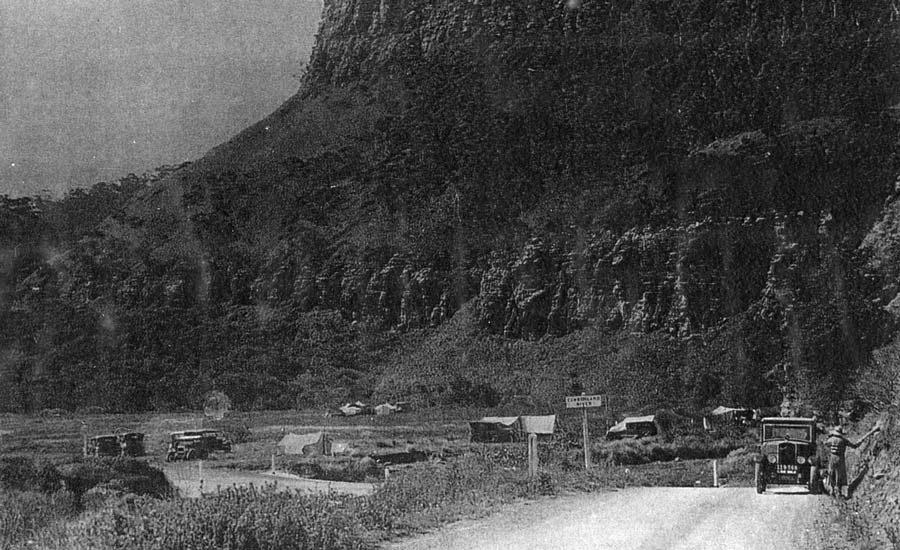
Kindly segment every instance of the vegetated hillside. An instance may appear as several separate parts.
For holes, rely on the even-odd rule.
[[[5,334],[3,375],[20,398],[15,407],[71,406],[113,399],[97,388],[130,388],[114,407],[190,405],[212,387],[226,387],[240,406],[282,406],[370,394],[383,372],[382,388],[438,403],[475,399],[488,404],[523,392],[550,402],[577,387],[592,392],[628,384],[625,373],[659,370],[659,394],[647,393],[648,405],[679,401],[686,387],[698,408],[723,398],[756,406],[799,397],[818,407],[835,410],[855,376],[890,333],[881,274],[859,245],[880,214],[896,177],[897,124],[887,108],[896,101],[898,34],[891,2],[604,1],[492,0],[478,1],[338,0],[326,2],[318,40],[300,91],[277,111],[204,157],[140,191],[124,210],[40,265],[4,304],[17,329]]]

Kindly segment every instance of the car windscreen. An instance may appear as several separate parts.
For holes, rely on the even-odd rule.
[[[809,441],[811,438],[810,426],[784,425],[764,425],[764,430],[763,437],[765,440],[776,439],[785,439]]]

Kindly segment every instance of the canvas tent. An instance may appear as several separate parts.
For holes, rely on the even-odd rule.
[[[373,414],[373,410],[372,407],[364,403],[359,401],[352,403],[348,403],[341,407],[339,409],[344,416],[351,416]]]
[[[719,420],[725,420],[737,423],[744,422],[749,422],[753,417],[753,411],[746,408],[737,408],[731,407],[719,406],[714,409],[710,413],[713,418]]]
[[[607,439],[616,439],[632,437],[639,437],[651,435],[656,435],[659,431],[654,414],[643,416],[627,417],[620,422],[611,427],[606,434]]]
[[[555,415],[541,416],[490,417],[484,417],[479,420],[470,422],[470,442],[504,442],[521,440],[525,434],[532,433],[540,435],[553,435],[555,427]]]
[[[322,432],[315,432],[307,434],[296,434],[290,433],[285,435],[277,445],[283,454],[288,455],[326,455],[331,454],[331,440]]]
[[[520,438],[519,417],[484,417],[476,421],[470,421],[470,441],[473,442],[491,443],[516,441]]]
[[[556,417],[555,415],[546,415],[544,416],[520,416],[519,418],[522,432],[528,434],[533,433],[539,435],[550,435],[554,434]]]
[[[375,415],[386,415],[393,414],[400,411],[398,407],[389,403],[384,403],[375,407]]]

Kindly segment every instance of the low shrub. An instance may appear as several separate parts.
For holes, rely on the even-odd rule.
[[[363,501],[362,519],[370,529],[388,532],[406,532],[426,528],[470,514],[485,511],[496,504],[529,493],[532,488],[525,481],[505,475],[489,461],[477,456],[471,455],[445,463],[427,463],[417,464],[406,469],[400,474],[387,480],[373,495]],[[536,488],[546,490],[550,480],[544,480],[544,485]]]
[[[62,491],[51,493],[45,493],[30,491],[5,490],[0,493],[0,548],[14,548],[17,544],[26,542],[37,537],[39,533],[55,522],[74,516],[76,509],[73,496],[69,493]]]
[[[0,487],[4,490],[53,492],[59,490],[62,486],[62,478],[57,470],[52,464],[37,462],[31,457],[21,456],[5,456],[0,458]]]
[[[754,459],[757,453],[749,447],[743,447],[731,451],[719,464],[719,476],[730,479],[750,478],[753,474],[753,465]]]
[[[292,463],[287,466],[288,471],[303,477],[332,481],[362,482],[374,478],[381,478],[383,474],[383,468],[369,457],[357,458],[323,458],[315,460],[306,460]]]
[[[710,436],[692,435],[675,437],[671,442],[664,442],[659,438],[626,439],[600,443],[592,449],[595,460],[604,461],[611,460],[614,464],[625,465],[634,465],[655,462],[667,462],[677,458],[682,460],[722,458],[735,449],[745,446],[746,442],[742,439],[720,438]]]
[[[77,547],[77,541],[90,541],[90,547],[99,550],[125,548],[136,550],[172,550],[188,548],[195,550],[217,550],[223,548],[234,550],[351,550],[371,547],[365,536],[365,529],[357,517],[354,501],[360,497],[275,492],[274,488],[251,489],[231,489],[199,499],[181,499],[159,500],[139,496],[124,508],[108,507],[70,525],[65,538],[53,550]]]
[[[142,461],[131,458],[117,458],[85,458],[80,461],[60,466],[59,471],[67,489],[73,493],[77,502],[81,503],[81,497],[89,490],[100,485],[107,485],[121,492],[160,498],[172,495],[172,488],[162,471],[155,468]]]

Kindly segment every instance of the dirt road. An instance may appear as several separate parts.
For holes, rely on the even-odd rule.
[[[607,493],[568,496],[512,506],[484,520],[460,522],[440,531],[387,546],[389,550],[419,550],[434,549],[457,550],[479,549],[516,550],[560,549],[573,550],[701,550],[804,549],[821,547],[814,524],[823,497],[811,496],[798,488],[786,487],[772,490],[759,496],[750,488],[636,488]]]
[[[314,492],[336,492],[361,495],[372,492],[374,485],[367,483],[355,483],[309,479],[282,473],[271,474],[266,472],[255,472],[205,467],[202,471],[202,485],[201,481],[201,473],[198,461],[165,464],[163,470],[170,483],[178,489],[180,495],[189,498],[198,497],[201,493],[213,493],[220,489],[253,485],[257,488],[274,484],[277,490],[298,490]]]

